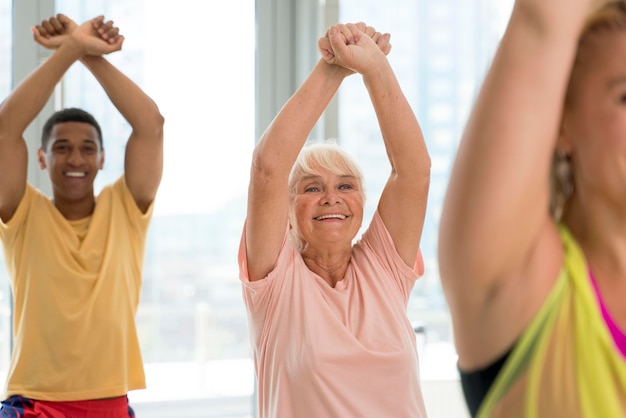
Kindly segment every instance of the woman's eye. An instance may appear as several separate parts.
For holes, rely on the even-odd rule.
[[[308,192],[317,192],[320,190],[316,187],[312,186],[310,187],[308,187],[303,191]]]
[[[339,187],[342,190],[346,190],[353,189],[353,186],[350,184],[344,184]]]

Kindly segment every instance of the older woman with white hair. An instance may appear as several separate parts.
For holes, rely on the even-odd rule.
[[[424,267],[419,250],[429,184],[430,161],[420,128],[386,57],[390,50],[389,37],[361,23],[332,26],[318,44],[322,57],[303,84],[285,105],[263,135],[253,154],[247,216],[239,254],[240,272],[244,297],[249,316],[250,335],[259,387],[260,417],[426,417],[421,393],[415,335],[406,313],[409,296]],[[369,227],[358,241],[353,243],[362,225],[364,200],[361,172],[352,161],[337,145],[323,144],[304,146],[309,133],[345,78],[356,72],[361,74],[375,109],[391,166],[391,173]]]

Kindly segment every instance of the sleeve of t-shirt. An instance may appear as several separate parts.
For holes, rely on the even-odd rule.
[[[391,236],[377,210],[369,227],[362,236],[357,246],[362,247],[366,257],[374,257],[399,285],[405,299],[407,301],[417,279],[423,275],[424,271],[424,265],[421,251],[418,250],[416,261],[414,266],[408,266],[402,259],[396,250],[395,245]]]
[[[295,251],[292,246],[288,245],[288,228],[286,228],[285,234],[276,263],[272,270],[265,278],[252,282],[249,277],[247,264],[246,235],[246,227],[244,224],[238,255],[239,272],[244,294],[244,300],[249,311],[254,313],[267,308],[271,292],[275,282],[281,279],[280,271],[285,271],[281,266],[286,266],[288,259],[293,257],[290,250]]]
[[[139,208],[127,185],[124,175],[121,175],[112,185],[114,191],[114,195],[120,197],[122,203],[126,210],[128,216],[131,220],[142,223],[145,223],[145,227],[149,223],[152,216],[154,205],[154,200],[150,205],[145,214]]]
[[[11,245],[10,242],[16,232],[24,222],[27,217],[28,211],[33,202],[36,197],[37,191],[31,184],[27,184],[24,194],[15,212],[9,221],[5,223],[0,219],[0,239],[3,241],[4,245]]]

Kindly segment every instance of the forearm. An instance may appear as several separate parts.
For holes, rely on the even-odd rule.
[[[264,170],[280,170],[284,173],[288,173],[310,132],[336,93],[343,80],[349,72],[338,66],[328,64],[320,60],[305,81],[289,100],[285,104],[263,135],[255,151],[255,166]],[[278,154],[280,159],[275,158]]]
[[[381,65],[377,66],[374,70],[363,75],[363,79],[376,113],[380,128],[391,165],[395,174],[405,175],[413,177],[420,176],[420,172],[427,177],[430,170],[430,159],[418,121],[408,101],[405,96],[393,71],[385,58]]]
[[[1,137],[6,138],[21,139],[24,131],[41,110],[52,94],[55,87],[72,64],[82,57],[84,53],[82,46],[73,40],[68,40],[41,65],[22,81],[11,94],[0,106],[0,125]]]
[[[143,90],[102,56],[84,56],[80,61],[85,65],[98,81],[114,105],[131,126],[133,130],[133,135],[137,137],[152,137],[162,130],[163,120],[156,104]]]

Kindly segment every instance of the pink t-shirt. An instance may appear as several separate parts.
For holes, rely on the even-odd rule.
[[[265,279],[254,282],[248,281],[244,232],[239,253],[240,276],[243,286],[243,294],[248,313],[249,327],[259,387],[260,417],[265,418],[334,418],[426,417],[420,384],[415,334],[406,314],[408,299],[418,276],[423,273],[423,262],[420,254],[415,270],[407,266],[396,252],[393,242],[377,212],[369,228],[353,249],[352,258],[344,279],[333,288],[325,281],[307,268],[300,254],[286,237],[274,269]]]

